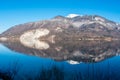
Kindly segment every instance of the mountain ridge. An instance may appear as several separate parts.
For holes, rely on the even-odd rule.
[[[85,36],[88,35],[89,37],[89,31],[92,34],[96,35],[96,32],[98,36],[100,36],[104,37],[104,35],[112,37],[120,37],[119,34],[120,36],[120,24],[117,23],[113,21],[107,19],[98,15],[88,15],[78,16],[78,15],[72,18],[65,17],[60,15],[59,15],[49,20],[46,20],[34,22],[26,23],[18,25],[15,26],[2,33],[0,36],[5,37],[15,36],[19,36],[25,32],[31,30],[42,28],[46,28],[50,30],[50,31],[57,32],[56,29],[60,30],[60,29],[64,31],[65,30],[69,31],[70,29],[70,32],[76,31],[77,33],[81,33],[81,34],[86,32],[86,35],[83,36]]]

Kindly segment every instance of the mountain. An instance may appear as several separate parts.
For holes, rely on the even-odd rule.
[[[111,37],[115,37],[119,38],[120,32],[120,24],[116,23],[117,22],[112,21],[100,16],[96,15],[85,15],[81,16],[73,14],[71,14],[66,17],[62,16],[57,16],[49,20],[40,21],[36,22],[32,22],[18,25],[15,26],[2,33],[1,36],[8,37],[19,36],[23,34],[23,33],[27,31],[32,30],[43,28],[45,28],[51,31],[49,32],[55,34],[57,33],[66,34],[66,33],[71,34],[76,34],[80,36],[78,37],[84,37],[82,36],[87,37],[87,36],[90,37],[106,37],[104,36]]]

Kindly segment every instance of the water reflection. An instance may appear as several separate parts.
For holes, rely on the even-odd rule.
[[[113,58],[105,57],[106,60],[98,62],[99,63],[83,63],[86,62],[85,60],[81,59],[82,63],[76,65],[72,65],[66,62],[66,61],[64,62],[60,61],[60,62],[49,59],[39,57],[23,55],[20,53],[24,53],[23,52],[29,55],[29,54],[34,55],[43,56],[38,54],[37,52],[45,52],[45,50],[40,51],[42,50],[28,48],[23,46],[23,45],[18,42],[8,42],[2,43],[10,49],[14,50],[13,51],[6,49],[8,48],[3,47],[1,48],[0,46],[0,80],[1,78],[4,80],[119,80],[120,78],[120,73],[119,75],[120,69],[119,61],[120,63],[120,57],[115,55],[119,55],[117,54],[119,51],[119,42],[84,42],[75,43],[79,45],[80,46],[73,46],[76,50],[70,51],[73,52],[77,51],[79,48],[79,53],[81,49],[81,53],[83,54],[87,54],[95,56],[97,56],[101,54],[103,54],[103,52],[106,52],[106,56],[107,54],[113,54],[113,55],[109,56]],[[61,46],[64,44],[57,44],[62,47],[58,47],[61,49],[60,51],[69,49],[68,50],[69,51],[71,46]],[[98,49],[96,52],[96,54],[94,53],[90,53],[90,52],[91,50],[95,50],[93,49]],[[57,46],[58,45],[51,45],[53,48]],[[37,53],[35,54],[31,54],[34,52],[35,52]],[[109,52],[111,52],[111,53],[107,53]],[[70,42],[66,43],[67,44]],[[86,43],[86,45],[84,44]],[[68,53],[70,54],[72,53]],[[115,57],[113,57],[114,55]],[[76,58],[75,60],[77,60]],[[64,49],[65,48],[67,49]],[[85,51],[86,50],[88,51]],[[5,53],[7,54],[4,54]]]
[[[24,53],[29,55],[33,55],[42,57],[47,58],[51,58],[58,61],[66,61],[71,60],[81,62],[98,62],[103,60],[114,56],[119,55],[120,51],[120,45],[119,41],[108,42],[104,41],[73,41],[68,40],[61,42],[62,41],[57,41],[55,42],[57,43],[53,44],[48,41],[49,42],[45,41],[49,44],[49,48],[45,50],[42,50],[40,49],[27,47],[23,45],[18,41],[16,41],[10,42],[12,41],[1,43],[10,49],[17,52]]]

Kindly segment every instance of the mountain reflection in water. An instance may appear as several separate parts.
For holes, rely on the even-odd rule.
[[[120,67],[119,63],[120,61],[120,57],[118,56],[120,52],[120,45],[119,41],[114,42],[94,41],[65,41],[61,43],[60,42],[53,44],[48,43],[50,42],[46,42],[49,44],[50,48],[45,50],[41,50],[33,48],[26,47],[21,44],[21,43],[17,41],[12,42],[8,41],[10,42],[3,42],[2,44],[7,47],[0,46],[0,79],[5,80],[119,80],[120,78]],[[72,65],[67,62],[65,62],[69,60],[71,60],[81,62],[81,63],[74,65]],[[22,53],[26,54],[28,55],[23,55]],[[27,56],[29,55],[34,55],[32,56]],[[40,57],[35,57],[35,56],[39,56]],[[8,47],[9,49],[5,48]]]
[[[52,44],[46,41],[46,44],[50,45],[49,46],[49,48],[47,49],[42,50],[34,47],[35,48],[27,47],[25,46],[18,41],[16,41],[10,42],[12,41],[1,43],[10,49],[17,52],[24,53],[30,55],[38,56],[46,58],[50,58],[55,60],[58,61],[66,61],[71,60],[79,62],[98,62],[103,60],[114,56],[119,55],[120,51],[120,45],[119,41],[113,41],[109,42],[105,41],[76,41],[69,40],[65,41],[62,41],[64,42],[58,41],[54,44]],[[39,43],[38,46],[40,46]]]

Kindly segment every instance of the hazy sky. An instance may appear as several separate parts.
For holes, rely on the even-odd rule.
[[[60,15],[67,16],[67,15],[72,13],[79,14],[83,14],[81,15],[88,14],[95,14],[100,15],[114,21],[119,22],[120,22],[120,0],[0,0],[0,33],[13,26],[19,24],[28,22],[37,21],[45,19],[49,19],[55,17],[53,16]]]

